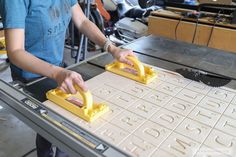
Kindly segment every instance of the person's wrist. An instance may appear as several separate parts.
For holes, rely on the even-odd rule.
[[[112,54],[113,57],[115,57],[117,53],[121,52],[120,51],[120,48],[115,46],[116,45],[111,44],[113,45],[111,45],[108,47],[108,51],[111,55]]]
[[[109,48],[112,44],[112,42],[108,39],[110,38],[106,38],[106,39],[103,45],[103,49],[105,52],[109,52]]]
[[[56,80],[58,77],[59,73],[61,73],[63,69],[63,68],[53,65],[52,66],[51,72],[52,70],[50,77],[52,79]]]

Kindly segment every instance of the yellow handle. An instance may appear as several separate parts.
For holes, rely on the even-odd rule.
[[[83,105],[87,108],[85,109],[89,109],[87,110],[91,109],[93,106],[93,100],[92,95],[90,91],[85,92],[81,90],[81,88],[79,86],[75,85],[75,89],[79,92],[82,97],[83,101]]]
[[[135,71],[136,69],[138,73],[138,76],[142,77],[145,76],[145,70],[143,64],[139,61],[137,57],[129,56],[126,57],[126,58],[133,63]],[[125,64],[123,63],[122,63],[120,64]]]

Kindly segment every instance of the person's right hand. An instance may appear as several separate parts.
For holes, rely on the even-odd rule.
[[[74,86],[76,85],[80,87],[82,90],[86,92],[88,90],[83,79],[79,73],[69,70],[62,68],[59,69],[61,70],[57,70],[54,75],[54,79],[55,79],[58,85],[58,88],[63,91],[63,92],[72,94],[76,94],[77,91],[76,90]]]

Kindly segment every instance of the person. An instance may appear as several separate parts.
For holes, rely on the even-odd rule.
[[[98,28],[92,22],[87,19],[76,0],[0,0],[0,9],[5,35],[7,51],[8,57],[10,61],[10,65],[13,78],[25,82],[27,82],[33,79],[45,76],[55,80],[61,90],[67,93],[75,94],[76,92],[74,85],[78,85],[82,90],[86,91],[88,90],[80,74],[63,68],[60,65],[62,64],[63,58],[64,45],[66,30],[71,19],[80,32],[86,35],[91,40],[98,45],[105,48],[116,59],[124,63],[132,65],[130,61],[125,58],[129,55],[134,56],[134,53],[130,50],[124,50],[111,44]],[[37,153],[38,157],[53,157],[52,144],[37,133],[36,141]],[[58,149],[56,151],[56,157],[65,157],[68,155]]]

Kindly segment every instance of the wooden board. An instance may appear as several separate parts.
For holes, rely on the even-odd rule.
[[[196,155],[198,157],[210,155],[218,155],[222,157],[227,156],[235,156],[236,152],[236,91],[225,87],[219,88],[213,88],[197,82],[186,79],[180,76],[171,74],[159,69],[158,77],[155,81],[148,85],[144,85],[109,72],[105,72],[91,79],[86,82],[93,94],[96,102],[106,102],[110,108],[110,112],[105,115],[93,123],[88,123],[49,101],[44,102],[45,106],[54,110],[66,118],[90,132],[100,137],[111,144],[116,146],[133,156],[148,157],[188,157]]]
[[[154,11],[150,14],[157,17],[162,17],[175,19],[179,20],[178,19],[182,18],[182,17],[181,13],[192,12],[193,10],[184,9],[178,8],[174,8],[168,7],[167,10],[160,10]],[[199,18],[199,23],[211,25],[214,25],[214,24],[213,20],[214,22],[214,18],[212,18],[218,14],[216,13],[206,12],[202,11],[202,13],[207,13],[207,14],[212,16],[210,17],[205,17]],[[236,29],[236,25],[228,23],[218,22],[215,25],[217,26],[228,28],[231,28]],[[185,17],[184,20],[187,21],[191,22],[196,23],[197,19],[195,18],[191,18]],[[225,14],[224,16],[228,17],[230,16]]]
[[[197,18],[189,18],[181,16],[181,12],[185,12],[189,10],[174,10],[168,9],[170,10],[160,10],[152,12],[151,16],[149,16],[148,25],[148,34],[158,35],[169,38],[186,42],[218,49],[226,51],[236,52],[236,45],[234,44],[236,39],[236,25],[223,23],[224,22],[219,22],[215,23],[213,17],[203,17],[198,20],[198,25],[196,26]],[[195,28],[196,30],[196,34],[194,39]],[[215,15],[216,14],[208,13],[209,14]],[[224,15],[227,16],[229,15]]]
[[[234,43],[235,43],[236,39],[236,32],[235,25],[231,25],[235,27],[229,28],[223,27],[223,25],[216,25],[208,23],[201,23],[200,21],[196,28],[196,26],[196,20],[192,21],[187,21],[179,16],[176,16],[176,18],[169,17],[169,15],[164,16],[164,15],[160,16],[151,16],[149,17],[148,26],[148,33],[151,34],[158,35],[169,38],[190,43],[192,43],[193,39],[194,38],[194,42],[193,43],[199,45],[206,46],[227,51],[236,52],[236,47]],[[196,32],[195,39],[194,36],[195,29],[196,29]]]

